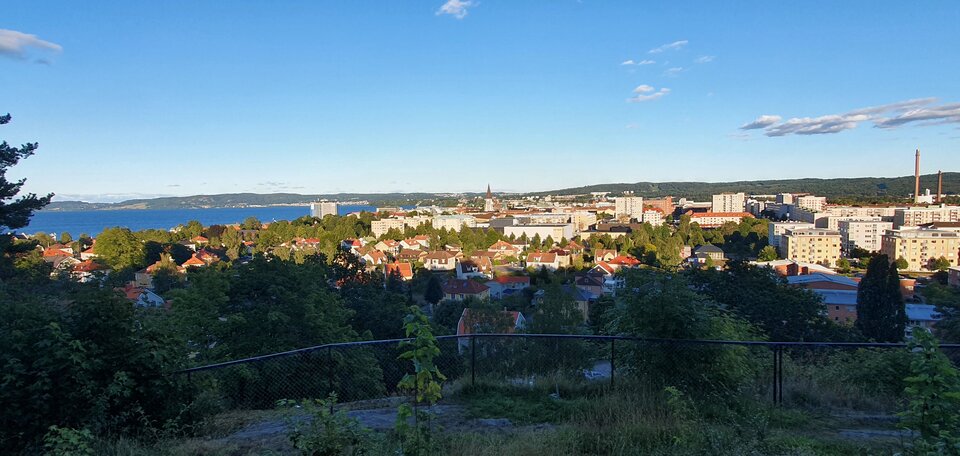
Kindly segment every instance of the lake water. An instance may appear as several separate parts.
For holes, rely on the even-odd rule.
[[[64,211],[39,211],[34,214],[29,225],[16,231],[31,234],[38,232],[53,233],[68,232],[75,238],[84,233],[95,236],[107,227],[125,227],[134,231],[146,229],[159,229],[166,230],[195,219],[205,225],[239,223],[251,216],[265,222],[296,219],[310,214],[309,206],[278,206],[274,207],[185,209],[144,210]],[[338,207],[340,215],[361,211],[374,211],[374,206],[347,205]]]

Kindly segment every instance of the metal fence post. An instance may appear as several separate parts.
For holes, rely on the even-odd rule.
[[[779,345],[778,349],[779,353],[778,362],[778,373],[779,371],[778,380],[778,405],[782,406],[783,402],[783,363],[784,347]]]
[[[776,346],[771,346],[771,350],[773,355],[772,378],[772,399],[774,404],[776,404],[778,395],[777,393],[778,385],[777,379],[778,375],[778,362],[777,364],[778,356],[778,351]]]
[[[475,385],[475,375],[476,353],[476,342],[475,335],[471,333],[470,337],[471,349],[471,363],[470,367],[471,371],[471,385]]]
[[[328,396],[334,392],[333,381],[333,377],[334,373],[332,357],[332,347],[328,346],[327,349],[327,372],[328,392]],[[333,404],[331,401],[330,406],[330,413],[333,414]]]
[[[610,383],[612,387],[614,385],[615,375],[615,353],[616,355],[615,346],[616,339],[611,339],[611,343],[610,366]]]

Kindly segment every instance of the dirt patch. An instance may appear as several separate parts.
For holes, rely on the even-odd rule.
[[[468,418],[467,411],[464,406],[452,404],[440,404],[426,409],[435,414],[431,426],[439,432],[506,433],[504,434],[554,428],[552,424],[543,424],[528,426],[515,426],[509,419],[499,418]],[[287,433],[290,429],[289,422],[307,422],[311,418],[305,414],[295,414],[286,419],[280,418],[266,419],[249,425],[225,437],[210,441],[213,445],[228,447],[246,447],[255,442],[271,442],[276,444],[285,440]],[[395,406],[384,407],[382,401],[378,403],[359,403],[343,404],[346,415],[357,420],[364,427],[377,432],[391,431],[395,425],[397,410]]]

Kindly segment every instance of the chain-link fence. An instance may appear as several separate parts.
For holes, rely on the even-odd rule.
[[[904,344],[838,343],[787,343],[744,341],[666,340],[611,336],[509,334],[480,334],[437,337],[440,353],[434,360],[449,385],[491,384],[521,388],[550,383],[557,387],[575,385],[603,388],[636,385],[657,388],[672,386],[687,391],[706,394],[734,392],[789,406],[841,408],[888,413],[900,409],[905,379],[909,373],[911,355]],[[396,386],[404,374],[413,372],[413,363],[399,359],[401,339],[331,344],[177,371],[227,409],[272,409],[280,400],[320,399],[334,392],[342,403],[404,395]],[[960,361],[960,345],[944,345],[940,348],[955,362]]]

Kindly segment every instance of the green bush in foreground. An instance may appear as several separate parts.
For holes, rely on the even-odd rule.
[[[911,451],[915,454],[945,454],[956,455],[960,454],[960,375],[947,358],[939,349],[936,339],[928,332],[920,328],[915,328],[910,346],[913,352],[913,359],[910,366],[912,375],[905,380],[908,386],[905,391],[909,401],[907,409],[900,414],[902,427],[919,433],[919,437]]]
[[[288,436],[295,449],[305,456],[328,456],[361,455],[368,454],[368,446],[371,432],[362,428],[357,420],[349,417],[342,411],[333,411],[337,398],[334,393],[328,399],[298,402],[282,401],[277,405],[284,406],[294,406],[304,409],[310,417],[306,420],[289,418],[286,423],[290,428]]]

